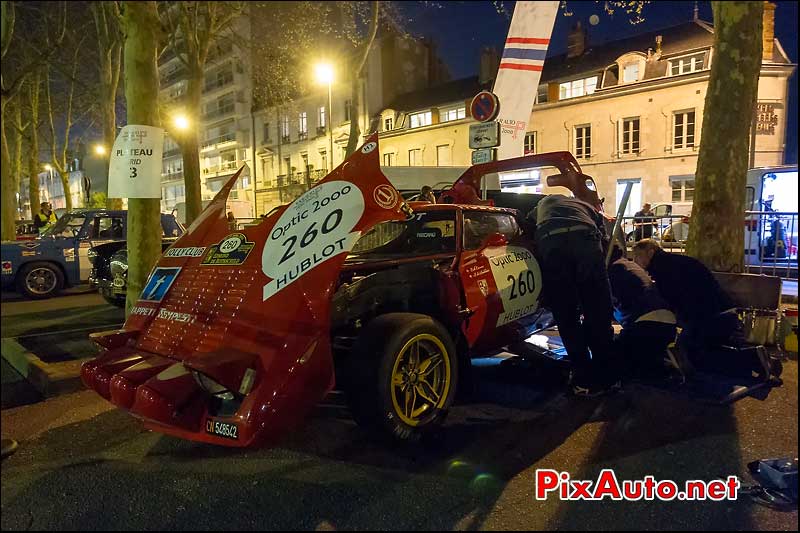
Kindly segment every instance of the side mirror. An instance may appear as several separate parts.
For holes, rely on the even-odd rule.
[[[498,247],[507,245],[508,241],[506,237],[502,234],[496,232],[486,237],[480,248],[481,251],[486,248],[491,247]]]

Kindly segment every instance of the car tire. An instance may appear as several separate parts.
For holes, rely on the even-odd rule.
[[[384,432],[402,441],[415,441],[434,432],[443,422],[456,394],[459,373],[456,346],[445,328],[437,321],[426,315],[407,313],[392,313],[382,315],[368,323],[347,358],[340,381],[353,416],[359,425]]]
[[[108,303],[115,306],[120,308],[124,308],[126,303],[126,297],[114,294],[104,290],[100,289],[99,291],[104,300]]]
[[[64,276],[61,270],[57,265],[47,262],[33,262],[25,264],[21,267],[16,277],[16,287],[19,293],[29,299],[43,299],[52,297],[59,293],[64,287]]]

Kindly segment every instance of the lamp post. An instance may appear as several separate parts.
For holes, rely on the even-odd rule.
[[[330,168],[326,169],[329,173],[333,168],[334,164],[333,159],[333,139],[332,116],[332,92],[333,68],[330,64],[324,63],[316,65],[316,78],[319,83],[327,83],[328,89],[328,107],[327,126],[329,130],[329,154]]]

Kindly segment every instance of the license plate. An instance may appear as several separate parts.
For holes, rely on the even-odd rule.
[[[206,424],[206,432],[210,434],[234,440],[238,440],[238,427],[234,424],[215,421],[211,419],[207,419]]]
[[[116,277],[113,281],[113,285],[115,288],[119,288],[123,287],[125,283],[124,279],[120,277]]]

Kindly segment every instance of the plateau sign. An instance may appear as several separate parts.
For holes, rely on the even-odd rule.
[[[161,176],[164,130],[158,127],[139,125],[128,125],[123,127],[114,144],[110,159],[108,194],[109,198],[161,198],[161,187],[160,180]]]
[[[499,145],[500,136],[499,134],[500,128],[498,122],[484,122],[486,123],[471,124],[469,130],[469,147],[473,149],[491,148]]]

